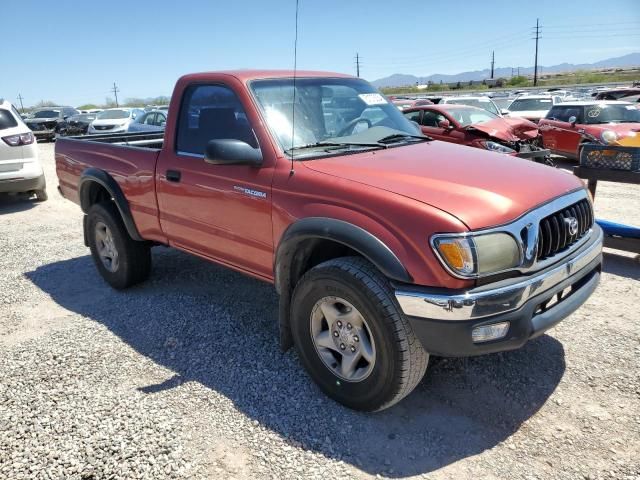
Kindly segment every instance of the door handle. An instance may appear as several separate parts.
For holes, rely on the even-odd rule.
[[[181,172],[177,170],[167,170],[166,173],[166,179],[171,182],[180,182],[181,178]]]

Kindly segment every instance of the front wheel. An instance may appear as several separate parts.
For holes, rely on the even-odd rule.
[[[366,260],[356,257],[346,257],[323,262],[305,274],[294,290],[292,301],[292,334],[302,363],[312,378],[327,395],[350,408],[366,411],[382,410],[395,404],[411,392],[422,378],[426,370],[429,356],[416,337],[406,317],[402,314],[387,280]]]

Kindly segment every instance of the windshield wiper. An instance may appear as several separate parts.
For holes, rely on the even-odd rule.
[[[323,142],[322,141],[314,143],[300,146],[295,146],[284,151],[288,153],[295,151],[314,148],[327,147],[331,149],[337,149],[341,148],[354,146],[359,147],[368,147],[385,148],[389,147],[383,143],[375,142]]]
[[[434,139],[425,135],[415,135],[403,133],[396,133],[398,134],[393,134],[383,137],[377,141],[383,144],[389,142],[393,142],[394,140],[411,139],[418,139],[424,141],[430,141]]]

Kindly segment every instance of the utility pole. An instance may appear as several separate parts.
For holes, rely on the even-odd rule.
[[[360,77],[360,64],[359,53],[356,53],[356,71],[357,77]]]
[[[534,74],[534,86],[537,86],[538,72],[538,44],[540,36],[540,34],[539,19],[536,19],[535,36],[535,51]]]
[[[493,79],[494,77],[494,71],[495,55],[495,51],[492,51],[491,69],[491,77],[489,78]]]
[[[119,107],[117,94],[119,91],[119,90],[115,82],[113,84],[112,92],[113,91],[115,98],[116,107]]]
[[[26,113],[24,112],[23,99],[23,98],[20,93],[17,97],[20,103],[22,113]]]

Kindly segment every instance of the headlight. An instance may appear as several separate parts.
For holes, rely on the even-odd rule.
[[[494,151],[500,153],[513,153],[516,151],[515,150],[508,147],[492,141],[487,141],[482,143],[487,150]]]
[[[473,278],[513,268],[520,264],[520,250],[514,238],[506,233],[493,233],[481,235],[455,236],[437,235],[432,238],[432,244],[440,260],[454,275],[469,278]]]
[[[616,142],[618,138],[618,136],[615,131],[607,130],[606,130],[601,133],[601,138],[605,144],[612,144]]]

